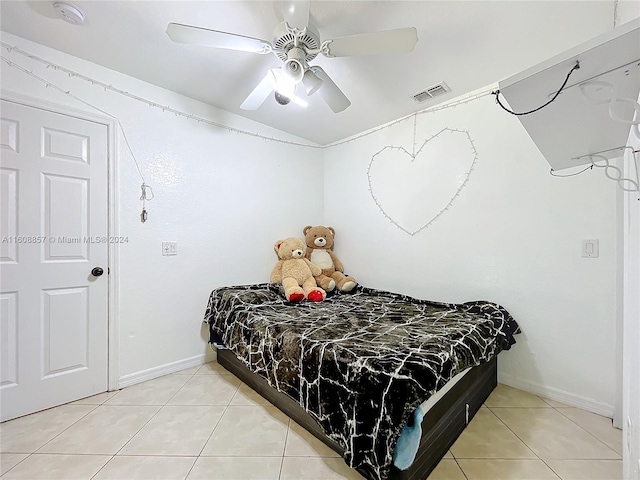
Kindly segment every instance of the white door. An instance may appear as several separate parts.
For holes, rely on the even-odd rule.
[[[0,340],[0,416],[3,421],[107,390],[108,328],[108,245],[105,240],[108,233],[108,127],[95,122],[2,100],[1,105],[1,139],[0,308],[1,321]],[[105,270],[101,276],[91,274],[95,266]]]

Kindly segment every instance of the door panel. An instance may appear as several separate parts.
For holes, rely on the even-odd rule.
[[[0,168],[0,201],[1,205],[0,222],[0,232],[4,235],[12,237],[17,236],[17,205],[18,171],[5,168]],[[2,242],[0,245],[0,264],[13,263],[17,262],[17,243]]]
[[[89,215],[88,202],[89,185],[87,179],[47,174],[43,174],[42,179],[43,185],[42,204],[41,209],[43,217],[43,232],[46,237],[55,240],[43,243],[44,249],[43,261],[47,262],[82,261],[88,261]]]
[[[43,341],[43,378],[80,369],[85,369],[89,366],[87,356],[89,349],[88,341],[89,321],[88,312],[87,287],[43,290],[43,307],[41,322],[41,334]]]
[[[17,304],[18,292],[7,292],[0,294],[0,315],[2,319],[0,327],[0,350],[1,354],[0,361],[0,367],[1,371],[0,378],[0,387],[9,387],[17,385],[18,377],[17,373],[18,363],[17,354],[18,350],[17,339]]]
[[[88,149],[89,143],[89,137],[84,135],[77,135],[72,132],[55,130],[47,128],[43,128],[43,143],[43,158],[59,159],[89,163],[89,153]]]
[[[63,114],[2,100],[0,143],[1,162],[0,179],[2,210],[0,263],[2,267],[0,278],[1,349],[0,412],[3,421],[107,390],[108,290],[107,275],[92,277],[91,270],[95,266],[108,270],[108,203],[107,192],[108,152],[108,130],[106,125]]]

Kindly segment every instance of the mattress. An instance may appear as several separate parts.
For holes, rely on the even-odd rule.
[[[318,424],[330,439],[343,447],[345,462],[370,479],[384,479],[388,476],[396,443],[408,420],[419,406],[463,370],[491,360],[502,350],[510,348],[518,329],[517,323],[505,309],[491,302],[477,301],[460,304],[439,303],[360,286],[350,293],[337,293],[318,303],[306,302],[293,304],[286,301],[278,285],[260,284],[217,288],[211,294],[205,316],[213,340],[217,336],[251,371],[266,379],[271,386],[296,401]]]

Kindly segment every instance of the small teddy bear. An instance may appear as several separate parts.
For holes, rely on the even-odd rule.
[[[314,275],[321,275],[321,270],[310,262],[305,256],[306,246],[304,241],[299,238],[289,238],[275,242],[274,249],[279,259],[272,271],[270,279],[272,283],[280,283],[283,285],[286,299],[292,302],[299,302],[306,298],[315,302],[319,302],[325,299],[326,293],[323,289],[318,287]]]
[[[317,283],[323,288],[328,291],[332,291],[336,286],[340,291],[347,292],[351,291],[357,284],[355,278],[343,275],[344,268],[340,261],[332,251],[334,243],[335,232],[332,227],[318,226],[306,226],[303,230],[307,247],[306,258],[310,260],[312,264],[322,269],[322,275],[316,277]]]

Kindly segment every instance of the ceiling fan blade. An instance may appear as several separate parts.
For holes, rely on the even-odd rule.
[[[274,90],[276,85],[276,76],[275,69],[271,69],[249,95],[240,106],[241,109],[246,110],[257,110]]]
[[[227,49],[249,52],[264,54],[272,52],[272,45],[267,41],[235,34],[175,23],[169,23],[167,29],[167,34],[174,42],[183,43]]]
[[[295,28],[300,31],[304,30],[308,26],[309,18],[309,12],[310,0],[285,0],[283,3],[283,13],[285,22],[288,23],[291,28]]]
[[[416,28],[412,27],[370,33],[351,35],[337,38],[323,42],[323,48],[326,44],[325,55],[328,57],[337,57],[361,55],[391,54],[398,53],[407,53],[413,50],[418,40]]]
[[[311,69],[316,76],[321,79],[323,83],[318,92],[333,111],[335,113],[339,113],[347,108],[352,104],[349,100],[321,67],[317,66],[313,66]]]

